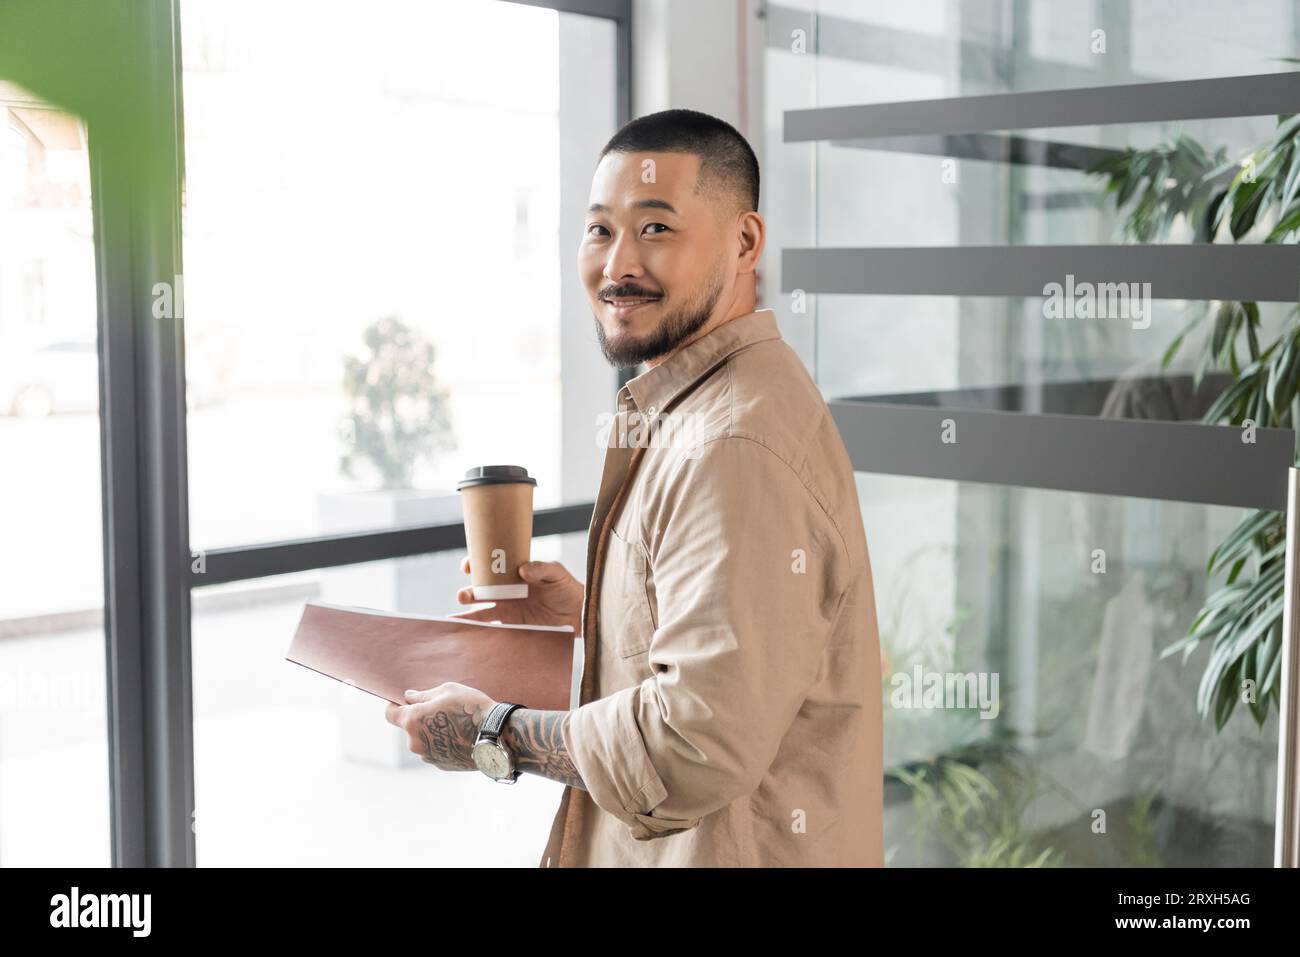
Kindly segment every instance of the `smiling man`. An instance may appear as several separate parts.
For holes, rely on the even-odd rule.
[[[879,644],[869,559],[851,464],[819,389],[780,333],[772,310],[757,308],[756,268],[764,246],[757,159],[743,136],[722,120],[686,109],[634,119],[603,148],[594,178],[577,265],[593,310],[601,351],[615,366],[648,366],[617,393],[622,421],[655,422],[690,415],[689,442],[621,444],[626,429],[613,428],[588,540],[586,589],[558,563],[534,562],[520,568],[530,596],[463,614],[483,620],[575,625],[587,648],[578,709],[538,712],[454,683],[407,695],[409,704],[388,706],[389,720],[408,730],[412,750],[444,770],[480,769],[500,781],[531,772],[566,784],[541,866],[881,866],[883,786]]]

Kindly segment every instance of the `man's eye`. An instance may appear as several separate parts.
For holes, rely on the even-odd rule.
[[[658,227],[667,232],[669,228],[665,224],[659,223],[651,223],[644,228],[648,230],[657,227]]]
[[[593,234],[592,230],[600,230],[604,231],[606,228],[598,224],[591,224],[587,231],[588,235],[601,235],[597,233]]]

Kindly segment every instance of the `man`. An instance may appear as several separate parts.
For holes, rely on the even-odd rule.
[[[883,865],[881,699],[878,637],[869,559],[851,464],[819,390],[780,334],[772,311],[757,310],[755,270],[764,245],[757,158],[739,132],[716,118],[689,110],[671,110],[633,120],[604,147],[596,170],[578,260],[604,357],[617,366],[649,366],[621,390],[588,541],[587,590],[559,563],[533,562],[521,567],[530,596],[462,614],[482,620],[572,625],[587,641],[579,708],[569,711],[510,710],[498,740],[517,770],[564,782],[565,789],[541,866],[657,866]],[[409,732],[412,750],[442,769],[472,770],[471,750],[494,701],[475,689],[449,684],[408,695],[409,704],[388,706],[389,719]],[[648,427],[631,443],[639,425],[687,422],[662,443]]]

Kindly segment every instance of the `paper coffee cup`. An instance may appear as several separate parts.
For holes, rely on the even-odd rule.
[[[518,575],[519,566],[529,561],[532,533],[534,480],[523,466],[476,466],[469,470],[456,487],[461,494],[466,538],[470,558],[472,591],[475,600],[489,600],[524,598],[528,596],[528,586]]]

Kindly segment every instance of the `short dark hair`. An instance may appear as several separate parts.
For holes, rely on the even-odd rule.
[[[625,125],[611,138],[599,154],[602,159],[609,153],[654,152],[681,152],[699,156],[701,163],[697,188],[732,194],[741,210],[758,211],[760,178],[758,160],[749,143],[733,126],[714,116],[690,109],[671,109],[636,118]]]

